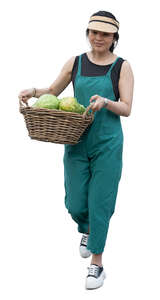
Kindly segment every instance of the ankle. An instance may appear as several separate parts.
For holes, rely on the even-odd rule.
[[[103,267],[102,263],[95,262],[91,262],[90,265],[96,265],[100,267]]]
[[[93,261],[92,260],[90,264],[94,264],[100,266],[98,267],[103,267],[103,266],[102,262]]]

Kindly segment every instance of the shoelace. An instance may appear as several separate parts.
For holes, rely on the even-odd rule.
[[[83,235],[82,237],[81,244],[83,243],[83,244],[87,246],[88,236],[87,235]]]
[[[95,266],[92,266],[88,267],[89,273],[88,271],[88,275],[92,275],[93,276],[98,277],[98,275],[99,267],[94,265]]]

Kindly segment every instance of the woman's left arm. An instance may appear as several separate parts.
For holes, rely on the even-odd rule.
[[[130,65],[128,61],[124,61],[121,68],[119,83],[119,87],[120,101],[115,101],[108,99],[108,102],[106,108],[111,111],[121,116],[125,116],[128,117],[131,113],[132,102],[133,98],[134,78],[132,70]],[[93,105],[92,109],[95,111],[100,109],[105,106],[104,105],[104,98],[98,95],[95,95],[91,97],[90,102],[94,101],[92,100],[96,100],[96,101]]]

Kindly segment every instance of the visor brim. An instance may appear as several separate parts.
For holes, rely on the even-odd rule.
[[[102,31],[100,32],[114,33],[118,31],[118,27],[117,29],[114,25],[105,23],[99,22],[94,21],[94,22],[89,23],[87,28],[93,30]]]

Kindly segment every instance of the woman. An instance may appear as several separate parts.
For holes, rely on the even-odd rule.
[[[88,25],[86,32],[88,38],[91,46],[91,51],[84,53],[79,56],[73,57],[66,62],[60,74],[50,87],[46,89],[31,89],[22,91],[18,97],[25,102],[32,97],[38,97],[46,93],[50,93],[58,96],[69,84],[72,81],[74,89],[74,95],[78,100],[82,104],[86,107],[91,103],[93,104],[92,109],[94,112],[94,121],[84,133],[81,137],[80,142],[75,145],[65,145],[64,160],[65,205],[72,218],[78,225],[78,230],[82,235],[79,249],[82,257],[88,257],[92,255],[91,261],[86,279],[86,289],[92,289],[97,288],[103,285],[105,274],[102,262],[102,256],[105,246],[110,219],[114,212],[119,182],[121,177],[122,167],[123,137],[120,116],[129,116],[131,112],[134,80],[132,70],[130,65],[127,61],[112,53],[119,39],[118,28],[119,30],[119,24],[114,15],[105,11],[99,11],[91,16]]]

